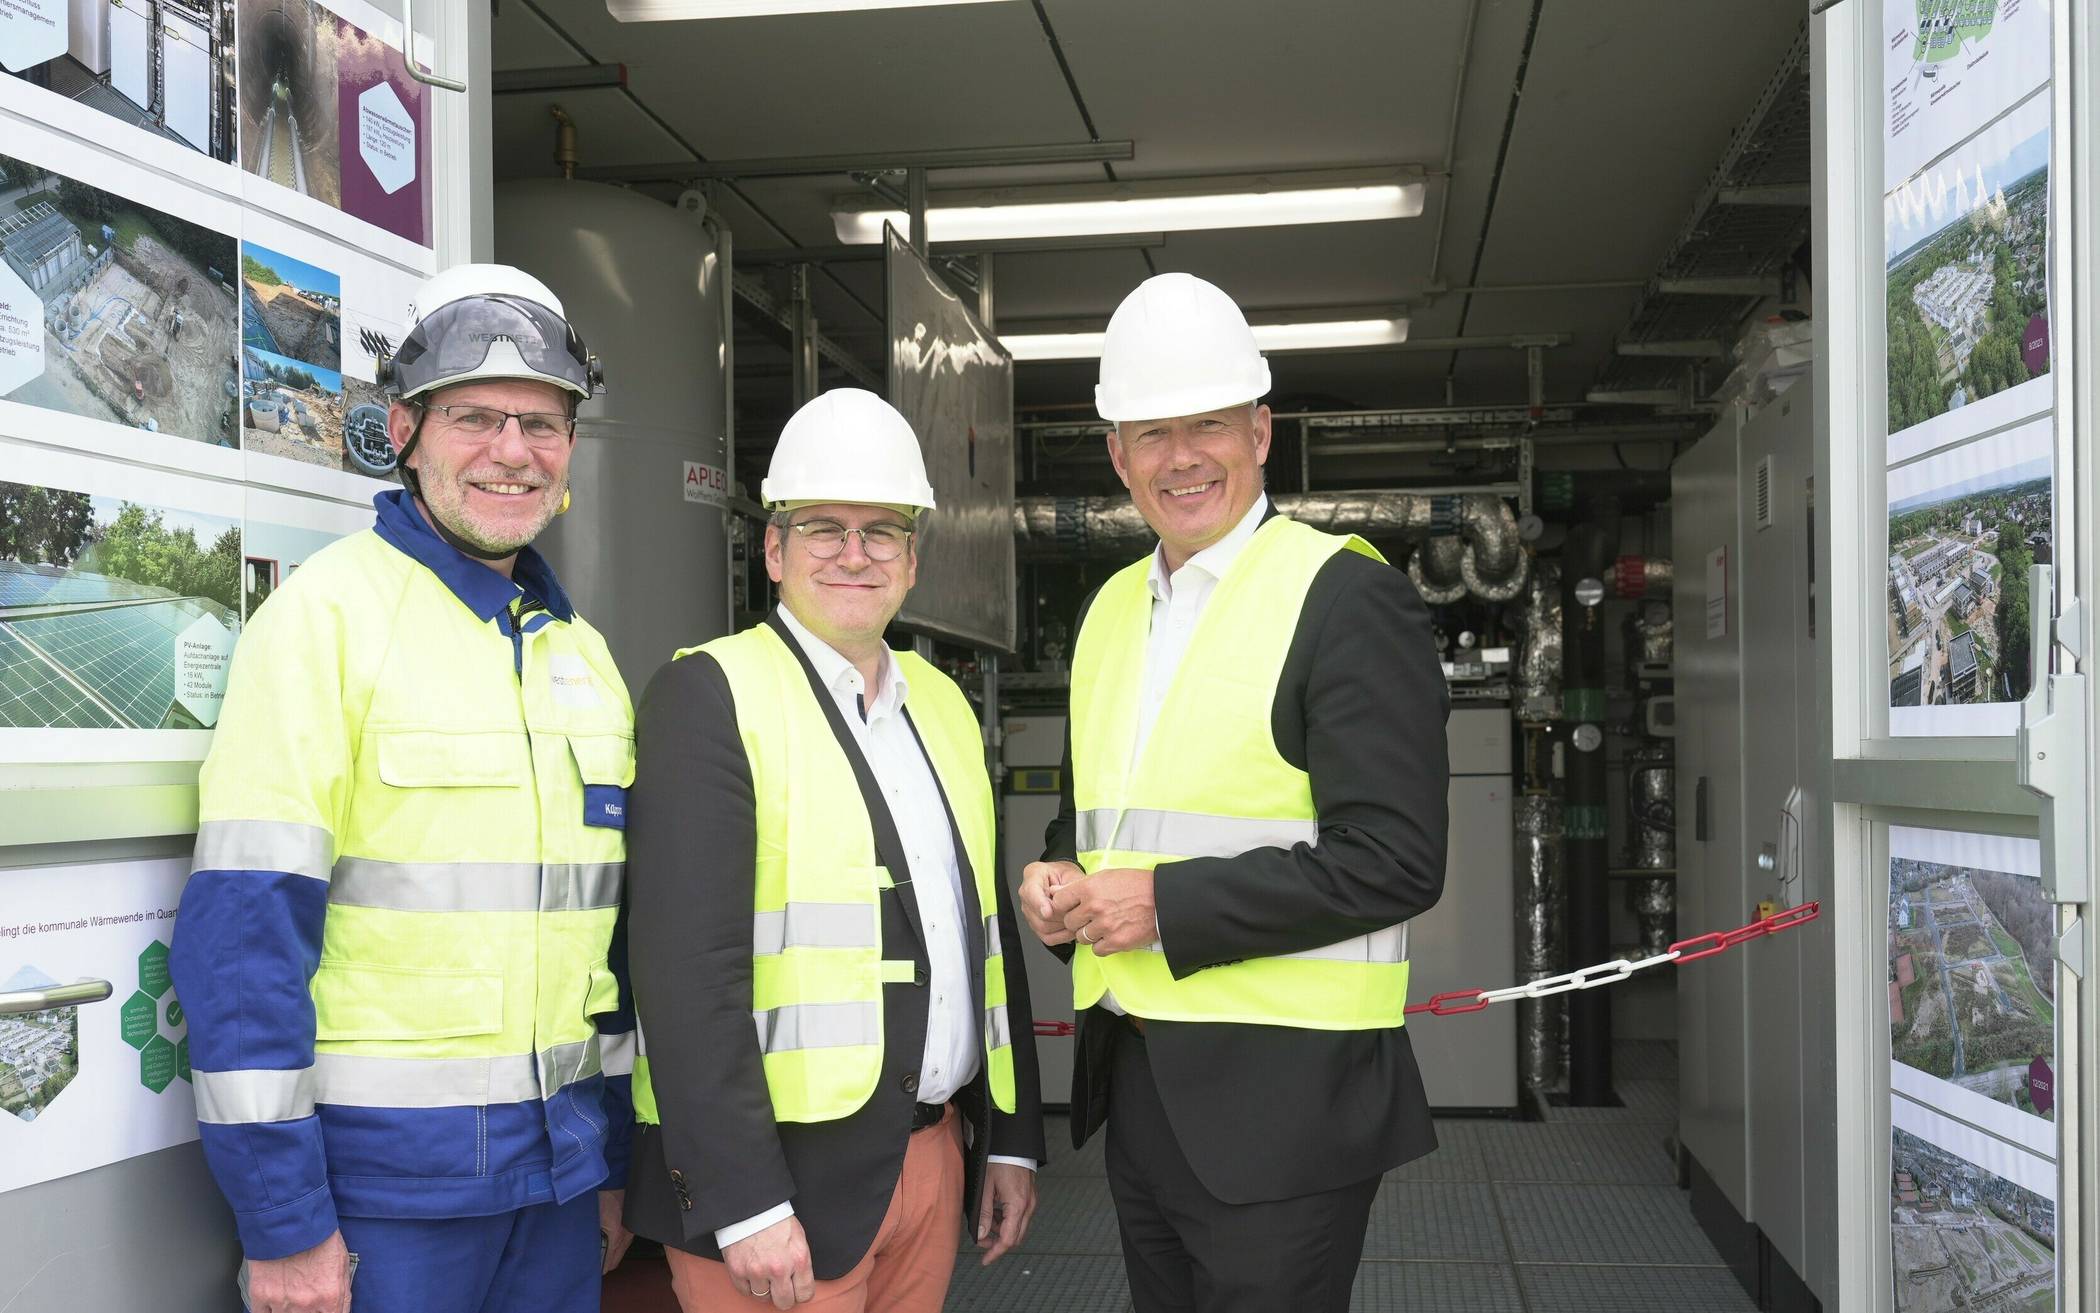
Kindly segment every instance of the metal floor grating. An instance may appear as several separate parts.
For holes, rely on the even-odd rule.
[[[1668,1141],[1676,1119],[1676,1052],[1667,1041],[1619,1041],[1613,1048],[1622,1108],[1550,1110],[1543,1123],[1464,1118],[1438,1121],[1439,1150],[1389,1173],[1376,1201],[1351,1307],[1364,1313],[1430,1309],[1456,1313],[1746,1313],[1755,1308],[1691,1217],[1686,1194],[1676,1188]],[[1048,1135],[1054,1157],[1041,1174],[1039,1208],[1026,1246],[988,1270],[964,1253],[946,1307],[952,1313],[1119,1313],[1130,1308],[1098,1136],[1077,1154],[1071,1150],[1064,1118],[1054,1117]]]

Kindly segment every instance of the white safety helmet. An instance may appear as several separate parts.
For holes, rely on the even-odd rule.
[[[1219,287],[1191,275],[1177,272],[1157,275],[1144,281],[1123,300],[1110,319],[1104,339],[1096,395],[1097,412],[1111,422],[1174,418],[1256,401],[1272,388],[1269,368],[1239,307]]]
[[[443,387],[489,379],[530,379],[548,383],[587,400],[603,382],[603,372],[568,322],[559,299],[542,281],[515,267],[497,264],[464,264],[442,271],[422,283],[409,307],[409,329],[400,347],[380,360],[380,384],[392,395],[406,401]]]
[[[846,388],[825,392],[800,408],[782,430],[759,494],[769,508],[781,509],[808,503],[886,504],[912,514],[935,505],[919,441],[909,422],[883,399],[866,390]]]

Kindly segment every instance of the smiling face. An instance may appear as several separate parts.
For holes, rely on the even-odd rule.
[[[1120,422],[1108,439],[1112,462],[1142,516],[1161,540],[1169,569],[1178,569],[1189,557],[1223,537],[1247,514],[1262,490],[1261,470],[1270,449],[1271,421],[1268,406],[1251,403],[1178,418]]]
[[[554,385],[533,380],[498,380],[442,388],[412,404],[394,403],[389,414],[389,437],[398,453],[421,421],[421,438],[408,462],[416,472],[426,512],[453,534],[485,551],[513,553],[533,541],[557,513],[566,490],[574,435],[548,439],[526,434],[517,421],[505,420],[495,432],[471,433],[454,420],[464,407],[565,416],[570,412],[570,395]]]
[[[809,541],[791,526],[829,521],[850,530],[887,526],[907,532],[915,526],[903,513],[885,506],[838,503],[797,507],[787,514],[788,527],[772,521],[766,531],[765,554],[769,576],[779,587],[782,602],[811,633],[849,658],[880,640],[916,579],[916,539],[893,561],[874,561],[867,555],[861,535],[849,534],[839,555],[821,560],[811,551]]]

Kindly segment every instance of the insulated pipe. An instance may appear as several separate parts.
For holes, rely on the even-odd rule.
[[[1674,579],[1673,563],[1670,559],[1638,556],[1620,556],[1610,567],[1604,581],[1616,597],[1634,599],[1653,596],[1666,599],[1670,596]]]
[[[1462,575],[1465,547],[1463,540],[1455,535],[1438,535],[1423,542],[1411,556],[1406,570],[1423,600],[1430,605],[1446,605],[1460,600],[1466,594],[1466,585]]]
[[[1444,495],[1373,491],[1284,494],[1273,497],[1277,510],[1298,521],[1329,532],[1424,543],[1407,568],[1425,600],[1435,604],[1454,602],[1469,593],[1488,602],[1505,602],[1520,594],[1529,569],[1509,504],[1493,494]],[[1155,537],[1132,501],[1124,497],[1017,498],[1013,513],[1018,553],[1023,558],[1137,555],[1150,548]]]
[[[1562,605],[1559,562],[1542,559],[1532,570],[1523,615],[1524,636],[1514,680],[1518,714],[1526,721],[1556,720],[1561,713],[1562,665]]]
[[[1565,963],[1565,930],[1564,841],[1560,804],[1551,794],[1527,793],[1516,799],[1515,822],[1517,839],[1516,938],[1518,979],[1526,983],[1560,973]],[[1518,1023],[1520,1079],[1525,1089],[1536,1092],[1551,1088],[1559,1081],[1563,1067],[1561,1037],[1564,1028],[1566,996],[1556,995],[1544,999],[1519,999]]]
[[[1583,580],[1601,580],[1615,535],[1604,526],[1615,521],[1616,513],[1601,507],[1596,520],[1572,526],[1563,550],[1565,707],[1577,730],[1566,757],[1566,845],[1568,952],[1573,960],[1586,962],[1610,959],[1607,777],[1602,735],[1604,716],[1604,657],[1600,605],[1581,605],[1576,586]],[[1569,1101],[1574,1106],[1612,1106],[1611,1004],[1605,989],[1578,992],[1569,1005],[1570,1054]]]

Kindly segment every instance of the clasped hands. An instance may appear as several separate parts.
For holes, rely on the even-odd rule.
[[[1110,868],[1087,877],[1074,862],[1034,862],[1025,866],[1017,900],[1023,916],[1046,947],[1081,941],[1100,955],[1148,948],[1159,937],[1152,871],[1129,868]]]

